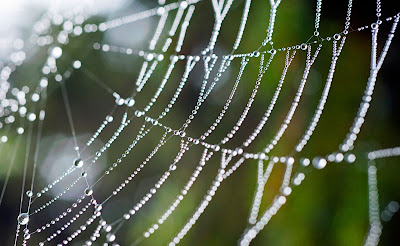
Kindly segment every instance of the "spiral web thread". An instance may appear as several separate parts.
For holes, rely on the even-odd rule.
[[[86,230],[92,230],[84,245],[91,245],[97,241],[104,241],[111,245],[118,245],[118,232],[158,192],[165,182],[178,167],[183,156],[192,146],[202,146],[203,151],[197,167],[177,197],[153,225],[143,232],[143,237],[132,243],[135,245],[152,236],[173,213],[188,193],[205,165],[215,156],[221,155],[220,166],[204,198],[181,229],[171,239],[169,245],[177,245],[190,230],[211,202],[223,182],[248,160],[258,160],[257,185],[248,221],[249,225],[244,231],[239,241],[241,245],[248,245],[287,201],[292,192],[292,187],[300,185],[306,176],[303,172],[292,173],[294,165],[311,166],[320,170],[331,162],[354,162],[356,157],[351,151],[363,124],[372,99],[376,79],[388,52],[400,18],[400,14],[382,19],[380,0],[376,4],[376,22],[356,29],[349,27],[353,0],[349,0],[344,30],[329,37],[320,37],[319,24],[321,18],[322,0],[317,0],[313,36],[306,42],[287,47],[273,48],[275,21],[281,1],[270,0],[270,13],[266,36],[257,50],[244,53],[236,52],[241,43],[252,1],[244,1],[242,18],[231,53],[218,57],[214,52],[219,33],[234,0],[212,0],[209,5],[215,13],[214,27],[207,46],[197,55],[185,55],[180,53],[185,42],[191,19],[196,12],[196,4],[201,0],[188,0],[168,4],[159,0],[159,7],[97,24],[82,24],[90,16],[83,13],[64,16],[60,24],[63,28],[55,42],[58,46],[54,47],[47,58],[42,70],[43,77],[39,80],[36,88],[13,89],[7,79],[24,62],[25,57],[16,51],[10,62],[1,68],[2,142],[7,142],[9,137],[17,138],[9,154],[11,158],[0,199],[0,206],[3,200],[16,158],[17,150],[25,147],[24,165],[19,215],[14,244],[27,245],[32,237],[45,233],[47,238],[38,245],[53,244],[56,239],[66,246]],[[348,133],[336,152],[311,158],[301,158],[302,151],[312,136],[327,102],[337,63],[340,59],[341,52],[351,32],[371,31],[371,52],[370,73],[358,112]],[[79,61],[72,61],[69,67],[62,72],[57,70],[57,61],[62,55],[62,48],[69,35],[81,36],[96,32],[103,32],[147,18],[159,18],[146,52],[97,42],[92,47],[99,52],[113,52],[142,57],[143,62],[129,97],[123,98],[108,85],[100,80]],[[57,83],[60,88],[73,139],[77,160],[57,178],[42,189],[35,186],[35,175],[40,166],[38,161],[49,83]],[[68,78],[79,69],[115,99],[115,105],[86,143],[78,143],[67,90]],[[297,145],[287,156],[274,156],[270,154],[289,126],[302,96],[310,71],[320,52],[332,43],[331,61],[324,88],[315,112]],[[104,205],[113,201],[122,189],[130,184],[157,152],[162,150],[163,145],[174,138],[180,140],[179,150],[173,161],[157,182],[148,189],[148,193],[118,219],[110,222],[102,216]],[[268,121],[278,99],[288,71],[300,52],[306,54],[305,65],[296,94],[282,124],[270,140],[264,140],[265,148],[258,153],[246,152],[247,148],[257,137]],[[226,148],[225,144],[229,142],[240,128],[253,104],[263,77],[267,76],[270,65],[278,55],[285,57],[281,76],[269,105],[253,132],[237,148]],[[229,67],[234,62],[241,63],[228,98],[218,116],[200,137],[190,136],[185,131],[196,118],[197,113]],[[136,167],[128,177],[103,201],[96,200],[96,192],[92,189],[100,182],[105,182],[108,176],[118,172],[118,166],[141,141],[156,128],[162,129],[163,133],[154,149],[150,150],[146,159]],[[250,60],[259,61],[259,71],[252,93],[236,123],[226,136],[216,143],[207,142],[207,138],[218,126],[230,106]],[[368,152],[368,169],[370,230],[365,241],[365,245],[378,245],[382,227],[378,197],[376,160],[400,155],[399,148]],[[200,63],[205,63],[200,91],[193,110],[179,129],[172,129],[163,119],[175,105],[193,70]],[[143,118],[143,123],[131,143],[109,167],[91,184],[87,179],[87,175],[91,175],[90,168],[122,134],[131,122]],[[57,217],[37,228],[33,228],[28,225],[39,213],[55,203],[70,190],[82,190],[82,195]],[[279,192],[265,211],[259,211],[266,183],[276,165],[283,165],[285,169]],[[166,71],[155,92],[143,109],[135,108],[135,98],[147,87],[156,86],[151,79],[153,73],[162,62],[168,64]],[[81,156],[113,121],[118,121],[119,126],[109,140],[88,159],[80,160]],[[149,112],[159,97],[167,83],[176,83],[176,91],[160,115],[151,117]],[[74,176],[73,181],[59,194],[46,203],[42,196],[67,177]],[[33,33],[41,47],[51,44],[46,35],[51,24],[34,29]],[[382,51],[378,53],[378,32],[383,22],[391,23],[392,27],[387,35]],[[184,71],[180,81],[170,81],[170,76],[177,64],[184,64]],[[383,212],[390,218],[398,209],[398,203],[392,201]],[[57,14],[48,12],[37,23],[45,23]],[[117,108],[124,108],[123,118],[115,118],[114,113]],[[70,235],[60,240],[63,230],[73,231]],[[11,130],[14,122],[19,122],[16,135]],[[85,222],[78,219],[84,214],[91,214]],[[165,24],[169,18],[173,20],[170,28]],[[20,145],[23,138],[27,141],[24,147]],[[165,53],[173,51],[173,55],[166,57]],[[36,140],[32,135],[36,129]],[[161,38],[165,32],[167,37]],[[27,183],[29,175],[31,182]]]

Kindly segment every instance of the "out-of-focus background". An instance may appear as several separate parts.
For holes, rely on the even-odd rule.
[[[12,87],[32,92],[42,77],[42,68],[48,53],[56,46],[62,47],[62,56],[57,61],[58,72],[62,73],[76,60],[81,60],[82,68],[74,71],[66,83],[79,145],[83,146],[113,108],[115,99],[94,81],[101,81],[125,98],[129,96],[138,75],[143,57],[92,49],[96,42],[145,51],[158,23],[158,15],[104,32],[71,31],[66,37],[58,34],[64,28],[57,19],[50,22],[43,21],[33,25],[45,12],[70,14],[83,12],[86,19],[79,26],[106,21],[159,6],[157,1],[102,0],[98,1],[1,1],[0,6],[0,68],[6,66],[11,59],[16,65],[21,58],[26,59],[7,79]],[[358,159],[353,163],[330,164],[322,170],[300,167],[296,162],[294,172],[301,171],[307,175],[300,187],[295,187],[287,202],[254,241],[252,245],[362,245],[368,232],[367,151],[400,145],[399,37],[397,32],[388,55],[378,77],[376,88],[369,112],[353,151]],[[354,119],[368,78],[371,46],[370,29],[349,34],[337,66],[330,95],[320,122],[306,148],[294,158],[321,156],[337,151]],[[249,160],[224,182],[205,212],[180,244],[184,245],[235,245],[247,225],[247,220],[257,181],[257,161]],[[59,83],[49,76],[48,97],[35,186],[39,190],[68,168],[76,156]],[[177,169],[148,204],[118,232],[117,240],[120,245],[129,245],[137,240],[148,227],[152,225],[176,197],[198,163],[202,150],[199,146],[193,146],[184,156]],[[289,155],[310,121],[324,86],[331,58],[332,42],[324,42],[320,55],[311,70],[304,94],[290,126],[272,154],[280,156]],[[103,216],[111,221],[120,217],[141,199],[167,169],[178,151],[179,139],[172,138],[127,188],[104,205]],[[309,39],[314,31],[315,1],[283,0],[278,9],[274,34],[274,47],[279,48],[301,43]],[[216,175],[220,157],[217,153],[207,165],[190,192],[177,209],[155,234],[138,245],[165,245],[179,231],[198,205]],[[305,52],[299,52],[290,68],[279,99],[269,121],[255,142],[245,151],[260,152],[275,134],[289,109],[300,81],[305,64]],[[18,213],[25,149],[20,147],[0,209],[0,239],[3,245],[13,245]],[[188,136],[199,137],[214,122],[229,95],[240,67],[240,60],[236,59],[218,83],[187,130]],[[253,106],[237,135],[225,147],[235,148],[251,133],[269,104],[283,68],[285,52],[279,52],[263,79]],[[102,179],[94,189],[95,198],[102,201],[144,160],[158,142],[163,132],[156,129],[142,141],[113,173]],[[258,71],[259,60],[251,59],[244,73],[231,105],[220,125],[206,141],[216,144],[227,134],[237,121],[253,89]],[[196,6],[181,53],[196,55],[206,46],[213,27],[214,20],[211,1],[200,1]],[[198,65],[191,74],[174,107],[162,123],[176,129],[182,125],[195,105],[202,81],[203,65]],[[246,53],[257,49],[266,35],[270,6],[268,1],[254,0],[251,6],[248,21],[238,53]],[[379,196],[382,211],[390,201],[400,201],[399,157],[377,160]],[[88,182],[94,182],[125,150],[136,135],[144,119],[135,119],[111,147],[88,172]],[[223,24],[215,51],[217,55],[229,54],[237,33],[244,5],[244,0],[235,0]],[[343,30],[348,1],[332,1],[323,1],[320,32],[323,38]],[[81,183],[57,202],[30,219],[32,229],[52,219],[71,204],[83,191],[85,184]],[[376,19],[374,1],[354,1],[350,26],[355,29],[373,23]],[[148,114],[154,118],[160,114],[174,93],[184,70],[184,62],[178,62],[160,98]],[[143,108],[154,93],[167,69],[169,52],[157,68],[142,93],[136,97],[135,109]],[[399,245],[400,216],[396,213],[389,222],[384,222],[380,245]],[[261,211],[265,210],[279,190],[283,172],[283,166],[277,166],[266,186]],[[16,135],[9,133],[7,143],[1,143],[0,162],[0,188],[4,184]],[[117,128],[124,109],[117,108],[113,122],[87,151],[86,156],[93,155],[109,138]],[[392,16],[400,12],[400,4],[394,1],[382,1],[382,17]],[[34,209],[50,199],[66,188],[70,177],[34,204]],[[392,23],[384,22],[379,35],[379,50],[381,50]],[[32,236],[28,244],[37,244],[55,229]],[[44,35],[31,37],[33,30],[39,30],[50,24],[51,30]],[[88,234],[83,234],[72,241],[71,245],[82,245]],[[63,233],[60,239],[73,231],[74,227]],[[173,15],[167,19],[167,25],[172,25]],[[0,131],[1,136],[5,130],[4,126]],[[49,244],[56,245],[56,239]]]

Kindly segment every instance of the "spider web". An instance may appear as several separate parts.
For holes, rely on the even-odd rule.
[[[34,46],[49,47],[37,83],[19,88],[8,81],[12,74],[27,68],[24,49],[20,39],[15,43],[16,51],[11,54],[9,63],[1,68],[1,80],[2,150],[9,159],[0,199],[0,205],[8,204],[5,194],[12,191],[19,201],[14,244],[64,245],[78,243],[89,245],[104,243],[108,245],[145,244],[173,219],[177,209],[184,206],[192,208],[183,221],[178,219],[169,233],[169,245],[179,244],[194,226],[232,175],[240,172],[242,166],[257,163],[257,170],[251,175],[257,183],[246,226],[241,235],[235,235],[240,245],[249,245],[295,193],[294,186],[300,186],[311,168],[322,169],[333,163],[354,162],[359,155],[368,156],[369,222],[370,229],[365,240],[365,245],[378,245],[383,226],[380,214],[376,160],[400,155],[399,148],[395,148],[358,153],[354,147],[362,128],[372,101],[376,82],[395,34],[400,14],[387,17],[381,16],[381,1],[376,2],[375,20],[368,25],[355,28],[350,27],[354,1],[348,1],[342,29],[322,37],[320,26],[324,5],[321,0],[316,1],[314,24],[310,32],[310,38],[298,43],[276,42],[274,36],[280,9],[285,2],[269,0],[269,16],[265,34],[257,48],[248,51],[242,40],[251,36],[246,30],[254,1],[244,0],[239,26],[235,29],[231,47],[226,51],[218,47],[220,35],[228,26],[233,0],[208,1],[189,0],[170,3],[161,2],[154,8],[102,22],[95,19],[83,9],[70,13],[48,11],[34,24],[33,33],[27,40],[33,41]],[[370,60],[369,73],[358,110],[347,133],[342,133],[340,146],[330,146],[331,152],[306,152],[307,146],[313,139],[324,113],[341,55],[351,37],[360,32],[370,33]],[[323,87],[307,123],[299,127],[294,122],[314,68],[321,56],[330,56]],[[102,35],[147,19],[155,19],[156,23],[144,48],[122,46],[102,41]],[[122,83],[103,80],[102,74],[110,71],[98,71],[95,64],[89,64],[88,57],[97,55],[114,55],[118,58],[129,57],[141,63],[133,68],[120,62],[121,70],[128,69],[135,72],[120,89],[115,89]],[[46,149],[43,135],[52,127],[45,124],[48,117],[57,118],[69,131],[71,139],[57,143],[56,139],[47,139],[47,146],[56,145],[66,155],[51,165],[45,165]],[[211,34],[195,34],[194,15],[202,15],[203,8],[213,11],[214,19]],[[98,94],[94,101],[74,102],[80,97],[70,92],[69,86],[78,86]],[[284,151],[279,147],[294,125],[302,134]],[[382,214],[385,221],[390,220],[399,207],[397,202],[391,201]],[[91,47],[84,47],[74,54],[65,51],[69,47],[78,43],[79,38],[89,40]],[[139,223],[142,233],[133,239],[123,231],[132,223]],[[203,197],[191,197],[202,174],[209,178],[200,185],[209,188],[201,190]],[[187,44],[193,43],[191,36],[205,39],[205,45],[196,53]],[[16,190],[10,186],[15,168],[20,168],[22,173]],[[71,85],[77,73],[83,76],[89,85]],[[178,175],[184,178],[179,188],[167,184]],[[289,79],[296,81],[294,93],[284,92]],[[280,175],[275,189],[269,188],[269,180],[275,175]],[[158,196],[166,196],[166,202],[151,203]],[[46,180],[38,182],[38,173],[48,173]],[[194,83],[197,91],[189,93],[184,89]],[[92,109],[102,115],[102,119],[92,119]],[[148,215],[151,224],[140,222],[151,211],[156,214]],[[249,118],[258,115],[257,124],[248,123]],[[267,94],[264,85],[267,78],[271,92]],[[63,109],[51,107],[58,99]],[[82,128],[86,128],[90,135],[81,135]],[[57,170],[55,176],[48,171],[55,166]],[[45,218],[46,211],[51,211],[52,219]],[[141,175],[153,175],[150,179],[140,179]],[[258,106],[260,96],[264,98],[262,107]],[[264,205],[267,193],[271,201]],[[184,203],[190,198],[196,205]],[[300,73],[295,80],[292,70]],[[280,123],[268,128],[271,121]],[[248,94],[241,91],[252,86]],[[80,109],[86,113],[80,113],[76,121],[77,113]],[[275,111],[284,112],[280,118]],[[209,104],[210,99],[220,103]]]

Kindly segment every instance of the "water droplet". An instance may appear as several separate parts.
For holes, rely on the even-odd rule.
[[[51,51],[51,56],[57,59],[57,58],[61,57],[62,53],[62,49],[59,47],[54,47]]]
[[[336,34],[332,37],[337,41],[341,38],[341,35],[340,34]]]
[[[99,204],[95,206],[95,210],[97,211],[101,211],[103,209],[102,205]]]
[[[21,225],[26,225],[29,221],[29,215],[26,213],[21,213],[17,218],[18,223]]]
[[[351,163],[352,163],[356,160],[356,156],[353,154],[347,154],[345,157],[346,162]]]
[[[29,189],[26,193],[26,194],[28,197],[32,197],[33,196],[33,192],[30,190]]]
[[[122,98],[117,98],[115,102],[116,102],[117,106],[118,104],[119,106],[124,104],[125,100]]]
[[[107,235],[107,241],[112,242],[116,241],[115,240],[115,235],[110,233],[108,234]]]
[[[74,61],[73,66],[75,69],[79,69],[81,66],[81,62],[79,60],[75,60],[77,61]]]
[[[310,160],[307,158],[302,158],[301,160],[301,164],[304,166],[308,166],[310,164]]]
[[[126,100],[125,98],[125,103],[128,107],[132,107],[135,103],[135,100],[132,98],[127,98]]]
[[[74,165],[79,168],[83,166],[83,161],[79,158],[78,158],[74,160]]]
[[[112,122],[113,121],[113,117],[109,115],[107,117],[106,115],[106,119],[108,122]]]
[[[115,235],[110,233],[110,235],[109,233],[106,237],[108,242],[112,242],[115,241],[116,237]]]
[[[327,162],[326,159],[322,158],[317,158],[319,157],[313,159],[313,166],[318,169],[322,169],[326,166]]]
[[[85,189],[84,193],[85,191],[85,195],[90,196],[93,194],[93,190],[89,188]]]

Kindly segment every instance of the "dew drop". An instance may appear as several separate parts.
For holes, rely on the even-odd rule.
[[[110,235],[109,233],[106,237],[108,242],[112,242],[115,241],[116,237],[115,235],[110,233]]]
[[[90,196],[93,194],[93,190],[89,188],[86,188],[84,192],[85,192],[85,195]]]
[[[33,192],[30,190],[29,189],[26,193],[26,194],[28,197],[32,197],[33,196]]]
[[[78,158],[74,160],[74,165],[79,168],[83,166],[83,161],[79,158]]]
[[[29,221],[29,215],[26,213],[21,213],[17,218],[18,223],[21,225],[26,225]]]

